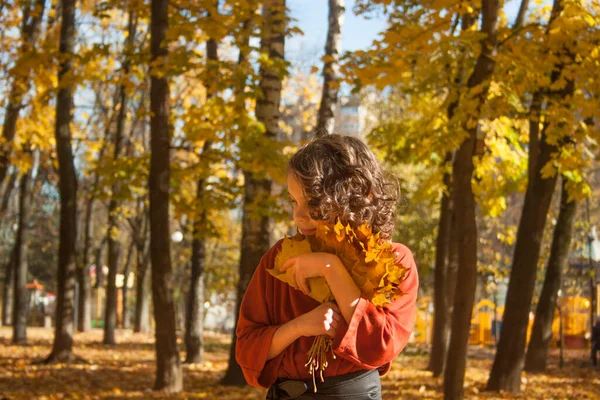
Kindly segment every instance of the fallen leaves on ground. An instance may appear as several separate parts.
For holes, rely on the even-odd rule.
[[[37,363],[50,353],[54,330],[39,328],[28,328],[28,346],[11,345],[11,327],[1,327],[0,332],[0,399],[118,399],[122,398],[143,399],[147,398],[234,399],[264,399],[266,391],[247,386],[242,388],[222,386],[218,384],[226,369],[229,350],[230,336],[209,332],[205,334],[206,362],[202,364],[183,365],[185,392],[170,396],[152,391],[155,370],[153,334],[134,334],[129,331],[117,330],[117,346],[102,345],[103,330],[95,329],[87,333],[76,333],[74,337],[74,354],[87,360],[87,364],[64,364],[46,365]],[[489,399],[515,398],[524,399],[600,399],[600,371],[582,365],[588,355],[587,351],[566,351],[566,368],[558,369],[558,352],[552,350],[548,373],[539,375],[525,374],[522,395],[512,395],[483,391],[493,359],[493,350],[481,348],[472,348],[466,378],[465,398],[472,399],[482,398]],[[410,347],[394,362],[392,369],[382,380],[384,399],[442,399],[442,378],[432,378],[431,373],[424,370],[427,364],[427,355],[418,348]]]

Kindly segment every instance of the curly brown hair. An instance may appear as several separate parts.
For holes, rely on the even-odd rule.
[[[310,209],[310,216],[315,220],[328,220],[338,217],[342,223],[356,227],[366,222],[370,225],[375,233],[380,232],[382,238],[391,239],[394,228],[396,206],[401,192],[396,179],[385,172],[375,156],[362,140],[352,137],[334,134],[314,139],[293,155],[288,164],[288,171],[293,172],[297,180],[301,184]]]

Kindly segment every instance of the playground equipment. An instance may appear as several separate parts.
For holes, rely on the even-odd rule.
[[[590,303],[589,299],[579,296],[565,296],[563,314],[563,322],[564,342],[566,348],[585,348],[589,346],[589,336],[590,330],[589,321]],[[488,299],[484,299],[475,304],[471,322],[469,345],[495,345],[501,331],[504,307],[498,307]],[[433,334],[433,300],[431,296],[425,296],[417,300],[417,312],[414,332],[412,338],[413,343],[431,345]],[[550,345],[557,348],[559,341],[559,328],[560,324],[558,308],[555,312],[552,326],[553,338]],[[530,312],[527,333],[527,342],[530,337],[534,319],[534,313]]]

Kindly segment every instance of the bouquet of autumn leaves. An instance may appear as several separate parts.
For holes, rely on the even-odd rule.
[[[396,264],[396,256],[393,252],[391,243],[380,239],[380,233],[374,234],[368,224],[364,224],[354,229],[349,225],[344,226],[339,220],[334,226],[322,225],[318,227],[314,236],[304,236],[300,234],[284,239],[281,250],[276,257],[274,268],[267,270],[270,274],[284,282],[292,285],[293,279],[289,269],[282,273],[280,269],[290,257],[313,252],[324,252],[334,254],[339,258],[362,293],[367,298],[377,307],[382,307],[401,295],[400,285],[405,278],[407,269],[401,265]],[[327,366],[327,352],[332,350],[332,339],[325,334],[316,338],[309,352],[307,365],[312,376],[316,393],[315,373],[319,372],[322,383],[323,381],[323,372]],[[324,277],[313,277],[307,279],[310,290],[309,296],[321,303],[334,300],[332,293]]]

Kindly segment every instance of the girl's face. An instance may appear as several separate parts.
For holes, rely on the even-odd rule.
[[[316,229],[322,222],[311,218],[309,211],[308,202],[304,195],[302,187],[294,175],[293,171],[289,171],[287,176],[288,192],[290,202],[293,208],[293,214],[294,220],[300,232],[304,235],[313,235],[316,233]]]

